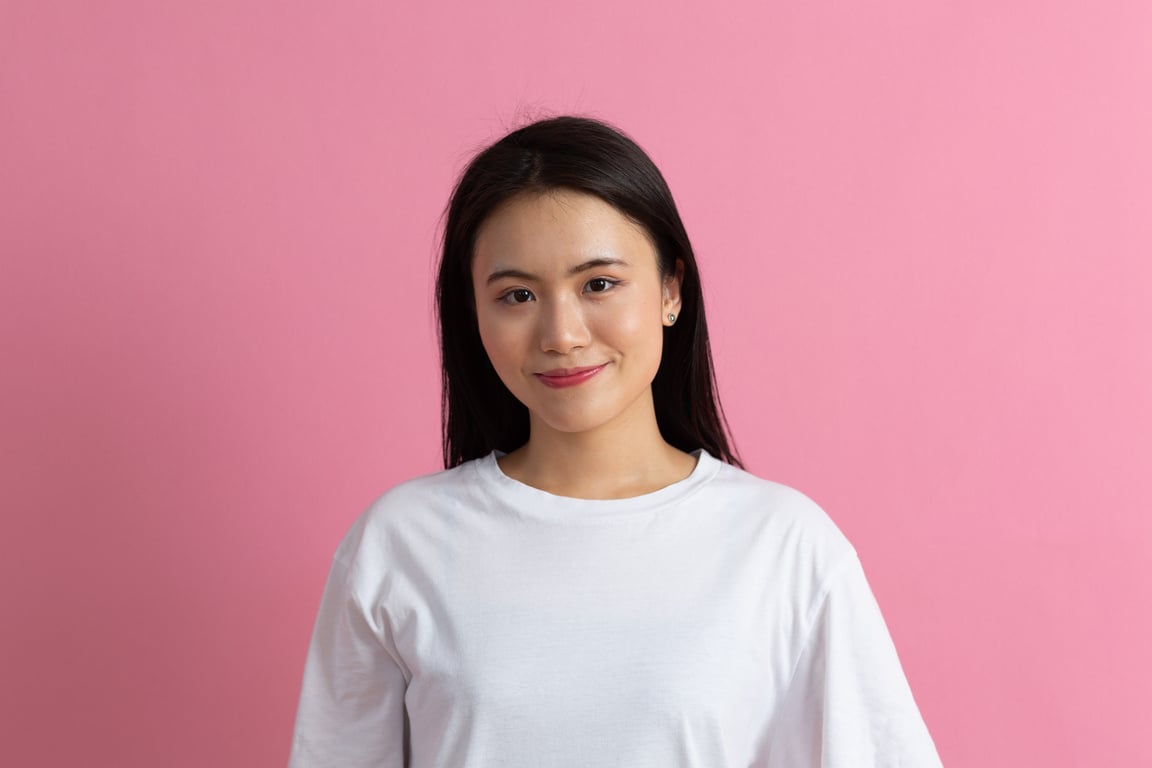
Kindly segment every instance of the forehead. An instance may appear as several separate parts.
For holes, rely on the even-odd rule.
[[[655,250],[645,229],[600,198],[584,193],[564,189],[517,195],[495,210],[481,226],[477,234],[473,256],[473,271],[530,263],[537,269],[553,268],[557,270],[594,258],[646,258],[655,264]]]

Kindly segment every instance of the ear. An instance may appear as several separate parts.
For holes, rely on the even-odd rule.
[[[675,321],[669,321],[669,314],[679,316],[682,304],[681,293],[684,271],[684,265],[682,259],[677,259],[672,273],[663,278],[662,318],[664,326],[671,326]]]

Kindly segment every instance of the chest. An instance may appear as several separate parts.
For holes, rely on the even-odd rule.
[[[767,717],[787,681],[793,650],[782,646],[776,628],[794,619],[779,573],[750,546],[725,546],[662,530],[643,529],[610,535],[594,529],[563,532],[529,529],[497,538],[481,530],[442,549],[399,592],[395,642],[411,673],[407,699],[414,716],[441,729],[480,728],[516,739],[516,733],[551,733],[587,729],[585,738],[600,739],[627,722],[631,732],[648,731],[656,740],[691,737],[698,743],[727,744],[759,716]]]

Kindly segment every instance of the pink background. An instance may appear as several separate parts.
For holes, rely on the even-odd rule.
[[[458,3],[195,2],[0,0],[0,561],[3,607],[0,763],[16,766],[267,766],[286,760],[305,650],[332,550],[353,518],[391,483],[438,468],[438,379],[430,298],[436,227],[453,178],[474,149],[527,117],[568,110],[605,117],[634,134],[667,173],[702,262],[724,402],[751,470],[802,489],[823,505],[858,547],[946,766],[1152,766],[1152,568],[1152,3],[1131,2],[733,2]]]

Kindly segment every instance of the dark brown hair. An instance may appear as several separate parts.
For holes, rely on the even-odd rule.
[[[693,250],[668,187],[660,171],[637,144],[613,126],[592,119],[566,116],[542,120],[519,128],[480,152],[463,171],[448,204],[436,290],[442,369],[442,433],[444,462],[446,469],[497,450],[509,452],[523,445],[529,438],[528,410],[508,391],[493,368],[482,345],[476,319],[471,271],[474,245],[479,228],[498,207],[518,194],[563,189],[597,196],[643,227],[653,241],[662,275],[673,274],[678,259],[684,264],[680,314],[675,324],[665,328],[663,355],[652,386],[657,422],[664,440],[683,451],[702,449],[727,462],[741,467],[717,395],[699,275]]]

